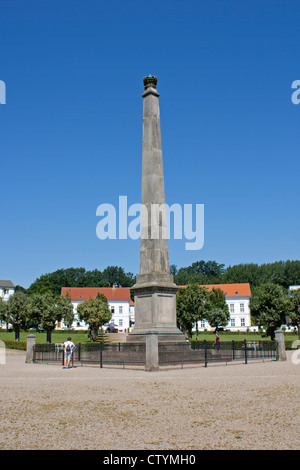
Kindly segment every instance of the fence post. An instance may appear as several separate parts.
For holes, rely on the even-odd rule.
[[[248,341],[244,340],[244,344],[245,354],[245,364],[247,364],[247,342]]]
[[[81,343],[78,343],[78,362],[80,362],[81,354]]]
[[[30,363],[34,362],[35,357],[34,356],[34,351],[36,343],[36,336],[34,335],[28,335],[27,337],[26,356],[26,363]]]
[[[285,343],[284,338],[284,331],[282,330],[276,330],[275,333],[276,348],[277,354],[277,360],[282,361],[286,361]]]
[[[208,341],[204,340],[204,351],[205,363],[205,367],[207,367],[207,342]]]
[[[145,371],[155,371],[159,370],[158,344],[158,336],[156,333],[152,334],[153,333],[149,333],[147,334],[146,335],[146,358]]]
[[[232,340],[232,360],[235,360],[235,351],[234,344],[234,340]]]

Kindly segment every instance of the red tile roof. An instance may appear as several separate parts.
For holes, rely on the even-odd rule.
[[[250,283],[236,283],[234,284],[222,284],[200,285],[200,287],[204,287],[208,289],[210,292],[213,288],[217,289],[217,288],[221,289],[224,293],[226,298],[227,297],[250,297],[251,295]],[[178,286],[181,287],[187,287],[185,286]]]
[[[108,301],[131,301],[130,294],[130,289],[127,287],[120,288],[118,287],[112,288],[106,287],[108,288],[98,287],[82,287],[84,288],[76,287],[63,287],[61,290],[61,295],[66,297],[67,292],[72,300],[84,301],[85,300],[96,297],[98,293],[102,294],[106,297]]]

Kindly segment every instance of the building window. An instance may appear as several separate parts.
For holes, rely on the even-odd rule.
[[[115,307],[114,306],[110,306],[111,313],[114,314],[115,312]]]
[[[240,305],[240,312],[243,313],[244,313],[244,305],[242,302]]]
[[[123,312],[123,306],[119,306],[119,314],[122,314]]]
[[[122,327],[123,325],[123,319],[119,319],[119,327]]]
[[[230,313],[234,313],[234,304],[230,304]]]
[[[241,318],[241,326],[244,327],[245,325],[245,318]]]
[[[232,318],[231,321],[231,327],[235,327],[235,319]]]
[[[203,320],[201,320],[200,325],[201,328],[205,328],[205,321]]]

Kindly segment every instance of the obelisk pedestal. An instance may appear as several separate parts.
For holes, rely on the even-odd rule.
[[[144,77],[143,110],[143,140],[142,163],[142,202],[140,256],[140,273],[137,277],[136,284],[130,289],[134,292],[135,310],[135,325],[133,331],[128,334],[127,341],[146,341],[146,335],[153,334],[158,335],[158,341],[185,341],[184,334],[177,328],[176,315],[176,292],[180,289],[173,281],[173,277],[169,272],[169,261],[165,201],[164,179],[162,153],[159,104],[159,94],[156,89],[157,77]]]

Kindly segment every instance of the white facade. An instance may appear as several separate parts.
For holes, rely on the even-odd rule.
[[[68,290],[72,302],[75,315],[75,319],[72,326],[74,330],[88,329],[88,325],[84,321],[80,321],[77,314],[77,306],[89,298],[95,297],[98,293],[103,294],[107,298],[109,307],[112,314],[112,317],[109,323],[113,323],[119,332],[125,332],[130,330],[134,322],[134,310],[133,303],[130,298],[130,292],[129,288],[62,288],[62,295],[65,295]],[[65,324],[61,321],[60,328],[66,328]],[[107,325],[104,325],[104,330]]]
[[[241,297],[237,299],[233,297],[227,297],[226,300],[230,314],[230,320],[226,327],[223,327],[227,330],[234,331],[246,331],[251,329],[251,316],[249,306],[249,302],[250,298],[246,297]],[[207,321],[198,322],[198,331],[209,330],[207,331],[216,329],[211,327]],[[255,327],[252,328],[255,329]]]
[[[288,290],[289,294],[291,291],[300,289],[300,286],[298,285],[291,285],[293,286],[289,286]]]
[[[112,314],[112,317],[109,323],[114,323],[119,332],[124,332],[129,330],[133,315],[133,322],[134,320],[134,316],[130,310],[129,302],[125,301],[108,301],[109,307]],[[84,321],[80,321],[77,314],[77,308],[79,304],[83,303],[83,301],[72,301],[75,317],[72,327],[75,330],[88,329],[88,325]],[[66,325],[62,322],[61,328],[66,328]],[[105,324],[104,327],[105,330]]]
[[[77,308],[79,304],[90,298],[96,297],[98,293],[103,294],[107,298],[112,317],[109,323],[113,323],[120,333],[130,331],[134,324],[134,304],[130,297],[130,288],[62,288],[62,295],[69,295],[73,305],[75,316],[75,320],[72,326],[73,330],[88,329],[88,325],[78,319],[77,312]],[[225,328],[232,331],[240,331],[255,330],[257,327],[251,327],[251,315],[249,305],[251,294],[250,285],[247,283],[239,284],[204,285],[208,290],[217,289],[221,289],[224,293],[226,302],[228,306],[230,314],[230,319],[228,324]],[[213,330],[213,329],[206,320],[198,322],[198,331]],[[62,322],[59,327],[67,328]]]
[[[206,285],[200,286],[206,288],[210,291],[213,289],[220,289],[224,292],[225,298],[230,314],[230,318],[229,322],[225,328],[226,330],[235,331],[240,331],[255,330],[257,327],[251,327],[251,314],[249,305],[251,294],[250,286],[249,283],[241,283],[239,284],[224,284]],[[216,329],[209,325],[208,321],[204,320],[198,322],[198,330],[203,331],[205,330],[210,331]]]
[[[5,281],[6,280],[0,280],[0,297],[5,301],[7,301],[11,295],[13,295],[15,292],[15,288],[14,284],[10,281],[9,280]]]

